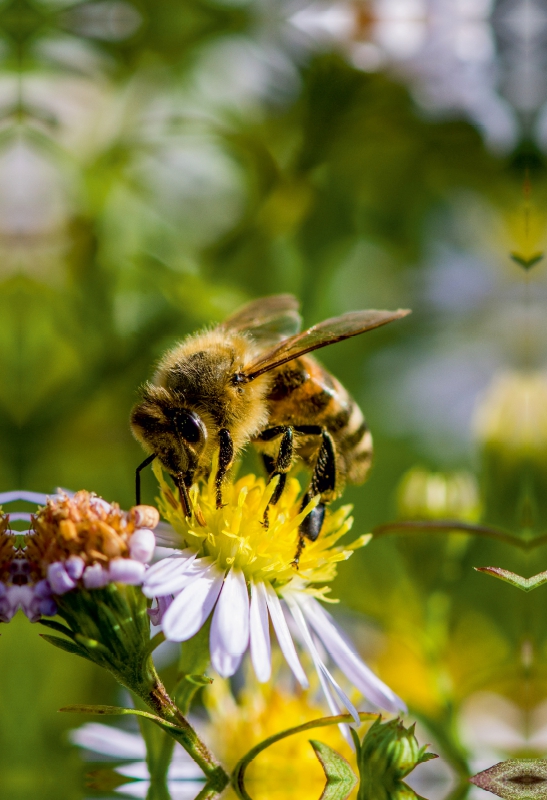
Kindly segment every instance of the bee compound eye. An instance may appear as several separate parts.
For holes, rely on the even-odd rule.
[[[181,437],[190,443],[197,443],[206,438],[206,430],[204,424],[198,416],[192,412],[187,412],[183,411],[176,417],[176,427]]]

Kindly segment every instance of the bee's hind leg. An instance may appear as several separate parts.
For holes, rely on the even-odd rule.
[[[337,478],[335,445],[329,431],[321,430],[321,445],[309,487],[302,501],[301,510],[317,495],[321,495],[321,500],[318,504],[306,517],[299,526],[299,540],[293,564],[298,568],[299,560],[305,545],[305,539],[314,542],[320,534],[326,511],[326,501],[332,498],[335,492]],[[312,433],[307,430],[301,432]]]

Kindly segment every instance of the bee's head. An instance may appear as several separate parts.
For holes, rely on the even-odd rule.
[[[154,452],[166,469],[172,474],[182,473],[191,479],[207,441],[207,428],[197,412],[184,406],[184,399],[167,389],[150,384],[146,384],[143,389],[141,401],[133,409],[131,415],[131,427],[134,435],[148,450]]]

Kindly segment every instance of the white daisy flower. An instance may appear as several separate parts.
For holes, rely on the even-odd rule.
[[[182,642],[194,636],[211,615],[210,648],[212,664],[221,677],[229,677],[235,673],[248,648],[258,681],[267,682],[271,675],[270,621],[282,652],[296,679],[302,687],[308,687],[308,680],[297,651],[295,640],[311,657],[332,713],[347,709],[358,719],[357,711],[328,668],[321,651],[326,651],[330,659],[359,691],[373,704],[392,712],[405,710],[405,705],[364,663],[339,627],[318,601],[330,591],[324,584],[335,578],[337,562],[345,560],[370,538],[366,535],[345,548],[336,544],[352,525],[348,506],[327,514],[321,535],[315,542],[306,542],[297,570],[294,565],[299,525],[316,501],[300,512],[300,486],[296,480],[290,479],[277,505],[269,507],[269,526],[263,524],[264,511],[275,488],[275,481],[269,484],[251,474],[224,488],[224,507],[217,510],[214,480],[200,489],[195,485],[191,491],[194,515],[185,520],[180,505],[164,478],[160,467],[155,468],[161,490],[160,509],[174,529],[179,549],[147,570],[143,583],[144,594],[159,601],[152,613],[168,640]]]

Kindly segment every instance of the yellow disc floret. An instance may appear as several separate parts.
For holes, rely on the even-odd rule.
[[[336,575],[336,564],[350,557],[353,551],[367,542],[371,536],[363,536],[344,548],[336,543],[350,530],[353,520],[350,516],[351,506],[344,506],[333,512],[327,511],[321,534],[315,542],[307,541],[296,568],[294,561],[299,538],[298,528],[303,519],[320,500],[317,496],[301,511],[301,486],[295,478],[290,479],[276,505],[268,505],[277,484],[276,479],[269,483],[251,473],[233,482],[226,482],[223,487],[223,508],[217,509],[213,467],[210,481],[202,486],[194,485],[190,491],[193,512],[191,517],[185,518],[180,503],[165,477],[159,464],[155,461],[154,470],[160,485],[160,496],[157,500],[161,512],[180,537],[179,547],[194,549],[201,557],[210,557],[222,570],[232,567],[242,570],[248,581],[266,581],[278,589],[296,579],[301,584],[314,584],[332,581]],[[306,590],[321,597],[330,589],[317,587]],[[264,518],[267,509],[267,524]]]

